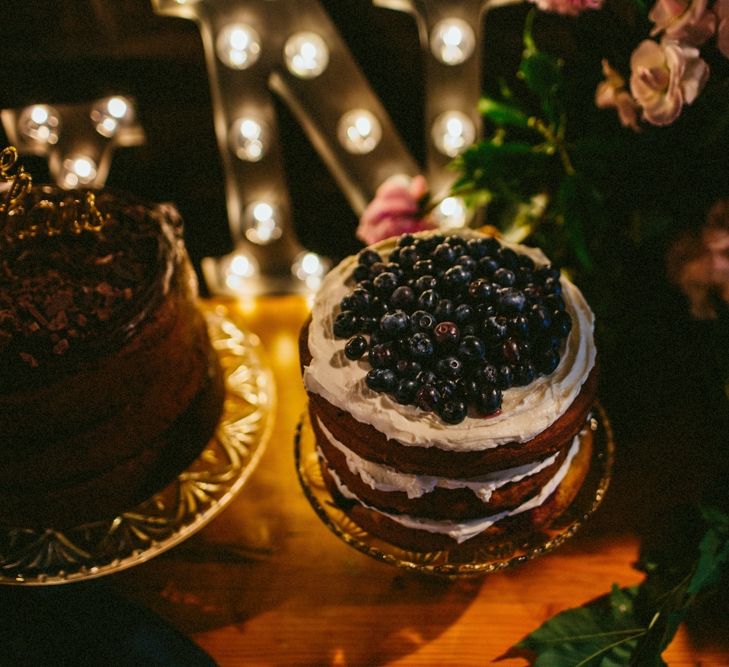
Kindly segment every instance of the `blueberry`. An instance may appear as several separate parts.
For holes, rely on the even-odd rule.
[[[434,329],[433,335],[436,343],[440,346],[446,348],[456,348],[460,340],[460,329],[456,323],[449,321],[444,321],[438,323]]]
[[[482,389],[477,379],[473,377],[465,378],[461,377],[456,382],[458,389],[458,393],[468,400],[474,399],[479,394]]]
[[[402,285],[394,290],[390,298],[390,303],[397,308],[408,309],[414,305],[415,301],[415,294],[412,288],[408,286]]]
[[[437,286],[437,279],[433,275],[427,274],[418,277],[415,281],[414,286],[414,290],[419,294],[427,290],[434,290]]]
[[[360,318],[354,311],[348,310],[346,311],[341,311],[335,318],[333,325],[333,332],[336,337],[341,338],[348,338],[358,332],[360,322]]]
[[[369,274],[372,279],[381,273],[388,271],[387,270],[386,265],[383,261],[378,261],[369,266]]]
[[[515,273],[516,283],[518,286],[525,287],[534,283],[534,276],[532,271],[525,267],[521,266],[517,268]]]
[[[476,380],[480,387],[484,388],[488,386],[497,386],[499,382],[499,371],[492,363],[486,363],[475,370],[472,377]]]
[[[469,283],[468,290],[469,298],[475,303],[486,303],[490,301],[494,294],[494,288],[490,281],[484,278],[478,278]]]
[[[403,334],[410,329],[410,317],[402,310],[396,310],[383,315],[380,321],[380,329],[386,334],[394,338]]]
[[[414,334],[408,339],[407,346],[407,353],[411,360],[426,360],[432,358],[434,351],[434,344],[432,339],[425,333],[420,332]]]
[[[460,377],[463,373],[463,365],[460,359],[454,356],[446,356],[436,361],[435,366],[435,371],[440,377],[448,379],[454,379]]]
[[[546,294],[550,294],[558,296],[562,295],[562,286],[560,280],[556,278],[547,278],[544,283],[543,289]]]
[[[508,333],[508,320],[502,316],[492,316],[485,319],[482,326],[483,334],[487,344],[493,347],[496,344],[504,340]]]
[[[371,249],[363,249],[358,255],[358,264],[365,266],[370,266],[375,263],[382,261],[381,256],[375,251]]]
[[[445,238],[444,242],[450,245],[455,249],[459,249],[461,250],[457,253],[461,255],[465,248],[465,242],[463,238],[455,234],[452,234]]]
[[[526,304],[526,298],[522,291],[507,287],[497,291],[496,300],[497,308],[503,313],[517,313],[522,312]]]
[[[470,256],[477,260],[489,254],[489,249],[484,241],[486,239],[469,239],[466,243],[466,249]]]
[[[493,280],[498,284],[504,287],[510,287],[514,286],[516,282],[516,278],[515,273],[511,270],[503,267],[496,270],[493,275]]]
[[[508,327],[511,334],[521,339],[525,339],[529,336],[530,330],[530,326],[529,319],[524,315],[516,315],[509,318]]]
[[[463,267],[458,265],[452,267],[445,271],[441,282],[445,288],[453,292],[457,292],[466,287],[471,279],[472,275],[470,272]]]
[[[434,315],[438,321],[444,321],[452,319],[454,310],[454,305],[452,300],[448,299],[440,299],[433,310]]]
[[[361,315],[364,315],[370,312],[373,297],[366,289],[360,288],[355,288],[351,294],[350,297],[352,304],[352,310]]]
[[[422,367],[420,363],[411,360],[401,359],[396,362],[395,369],[397,375],[401,378],[415,380],[422,371]]]
[[[410,404],[414,402],[419,386],[413,379],[401,379],[397,384],[394,393],[394,397],[397,402],[401,404]]]
[[[379,392],[389,392],[395,389],[397,381],[397,377],[392,369],[379,368],[370,370],[365,377],[365,381],[368,387],[373,390]]]
[[[497,310],[493,304],[480,303],[475,305],[475,314],[476,318],[482,321],[497,314]]]
[[[432,255],[434,262],[438,265],[445,267],[450,267],[456,258],[456,253],[454,248],[449,244],[444,242],[440,244],[433,250]]]
[[[556,268],[551,265],[547,265],[537,268],[534,273],[535,278],[540,284],[544,284],[547,279],[560,279],[560,271]]]
[[[561,311],[565,310],[566,306],[565,302],[561,295],[549,295],[544,298],[544,306],[553,311]]]
[[[513,370],[511,366],[507,364],[504,364],[498,367],[498,384],[499,388],[503,389],[507,389],[513,386],[514,378]]]
[[[555,371],[560,361],[560,355],[555,351],[550,349],[543,352],[536,360],[536,367],[539,373],[544,375],[548,375]]]
[[[464,336],[459,345],[458,350],[458,357],[464,361],[469,362],[481,359],[485,356],[486,350],[484,342],[479,338],[475,336]]]
[[[412,245],[408,245],[401,248],[399,255],[399,263],[402,268],[406,270],[410,270],[420,258],[419,254],[416,247]]]
[[[359,360],[367,350],[368,346],[368,341],[363,335],[355,335],[347,341],[344,348],[345,356],[351,360]]]
[[[478,260],[478,270],[481,275],[487,278],[491,278],[495,272],[499,267],[499,261],[489,255]]]
[[[530,327],[536,332],[542,332],[547,331],[550,329],[552,322],[552,314],[544,305],[538,304],[534,304],[530,310]]]
[[[509,337],[502,343],[501,350],[501,355],[506,362],[512,364],[517,364],[521,359],[521,351],[518,343],[513,337]]]
[[[507,269],[514,270],[519,266],[518,254],[511,249],[506,247],[501,247],[496,254],[501,266]]]
[[[467,414],[466,404],[463,401],[455,400],[443,402],[438,408],[438,413],[442,420],[450,424],[457,424],[462,422],[465,418]]]
[[[558,336],[565,337],[568,335],[572,327],[572,319],[568,312],[558,310],[553,313],[551,332]]]
[[[434,289],[429,289],[424,291],[418,296],[417,303],[418,308],[424,310],[431,312],[434,311],[437,304],[440,299],[440,295]]]
[[[358,264],[354,269],[352,275],[355,281],[359,282],[367,280],[370,278],[370,268],[364,265]]]
[[[409,233],[405,233],[399,237],[397,243],[398,247],[402,248],[408,246],[412,246],[415,241],[415,236]]]
[[[478,266],[476,260],[469,255],[460,255],[455,261],[454,266],[461,266],[472,275],[476,273]]]
[[[390,368],[394,367],[398,359],[397,354],[392,343],[386,342],[388,343],[379,343],[371,346],[368,352],[368,361],[373,368]]]
[[[514,365],[514,386],[525,386],[531,383],[536,378],[537,374],[536,367],[530,362]]]
[[[475,405],[477,411],[483,415],[492,415],[500,410],[502,403],[502,391],[496,387],[490,387],[485,389],[484,389],[476,396]]]
[[[461,330],[461,334],[464,336],[476,336],[478,333],[478,328],[476,324],[471,322],[464,324],[458,323]]]
[[[535,268],[534,261],[530,257],[526,255],[520,254],[518,257],[518,263],[520,268],[524,268],[529,270],[533,272]]]
[[[371,334],[379,329],[379,318],[370,316],[361,318],[359,330],[365,333]]]
[[[424,384],[416,391],[415,401],[416,405],[422,410],[429,412],[436,410],[440,403],[440,397],[434,385],[430,384]]]
[[[373,283],[376,293],[383,298],[389,298],[392,293],[398,286],[398,278],[393,272],[385,271],[376,276],[373,280]]]
[[[433,275],[435,270],[433,261],[429,259],[419,259],[413,266],[413,272],[418,276]]]
[[[419,385],[434,385],[437,380],[437,376],[434,371],[429,369],[425,369],[420,372],[415,378]]]
[[[435,386],[438,392],[441,402],[448,400],[460,399],[464,398],[464,394],[463,389],[457,380],[445,379],[440,379],[436,381]]]
[[[422,332],[431,332],[437,324],[437,321],[434,315],[424,310],[417,310],[412,313],[410,320],[411,322],[411,329],[413,333]]]
[[[459,304],[453,312],[453,319],[456,323],[460,325],[469,322],[473,319],[474,315],[474,309],[470,305],[466,304]]]

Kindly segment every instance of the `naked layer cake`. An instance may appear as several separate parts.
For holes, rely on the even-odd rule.
[[[197,301],[197,282],[184,247],[180,217],[171,205],[149,205],[126,195],[104,191],[63,191],[49,186],[32,188],[22,202],[4,213],[0,251],[0,433],[0,522],[15,526],[63,527],[106,518],[128,509],[158,491],[194,460],[214,432],[223,404],[223,381]]]
[[[344,261],[326,276],[300,340],[302,370],[323,476],[336,502],[371,534],[410,550],[431,550],[490,540],[510,532],[549,524],[573,500],[585,477],[591,460],[592,435],[586,425],[595,401],[597,376],[592,313],[579,290],[537,249],[506,243],[470,230],[454,235],[422,233],[381,242]]]

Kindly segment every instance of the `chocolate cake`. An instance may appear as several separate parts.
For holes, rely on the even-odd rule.
[[[161,489],[196,458],[213,433],[223,407],[223,381],[202,314],[197,307],[197,282],[183,244],[181,220],[172,205],[150,205],[123,194],[106,191],[65,191],[46,186],[32,188],[20,205],[3,215],[0,251],[0,433],[0,522],[13,526],[63,527],[108,518],[132,507]]]
[[[592,436],[587,424],[596,397],[597,373],[592,314],[581,293],[541,252],[466,230],[449,236],[430,232],[389,239],[345,260],[325,277],[300,340],[302,370],[322,473],[335,501],[366,531],[408,550],[433,550],[483,542],[553,522],[577,494],[591,463]]]

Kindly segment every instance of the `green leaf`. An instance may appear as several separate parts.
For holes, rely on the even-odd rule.
[[[699,545],[699,558],[688,588],[688,594],[695,595],[717,583],[723,574],[729,562],[729,516],[714,507],[702,507],[702,514],[709,527]]]
[[[567,610],[555,616],[519,642],[516,647],[534,652],[538,655],[533,667],[562,667],[566,665],[586,667],[625,667],[629,662],[630,656],[639,638],[645,631],[636,618],[634,605],[638,592],[638,587],[620,588],[613,586],[612,592],[582,607]],[[658,657],[655,662],[646,663],[645,667],[664,667],[663,661]]]
[[[489,97],[484,97],[479,100],[478,107],[479,113],[499,126],[503,126],[528,127],[529,121],[528,116],[519,109],[511,105],[500,102]]]
[[[586,229],[590,228],[594,229],[604,224],[604,209],[602,199],[598,191],[585,179],[581,175],[572,173],[565,176],[557,194],[557,201],[564,221],[565,233],[577,259],[584,268],[588,270],[592,269],[592,263],[588,249],[586,234]]]
[[[564,111],[564,103],[563,99],[564,83],[561,60],[547,53],[536,51],[531,53],[525,52],[519,67],[518,74],[524,81],[529,90],[539,98],[543,112],[550,123],[556,124],[559,120]]]

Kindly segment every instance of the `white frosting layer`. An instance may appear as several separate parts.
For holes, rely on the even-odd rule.
[[[329,470],[341,494],[346,498],[354,500],[371,510],[381,514],[409,529],[422,530],[432,533],[447,535],[460,544],[478,535],[499,521],[532,509],[541,506],[554,491],[567,474],[570,465],[580,446],[580,438],[576,435],[565,460],[554,477],[548,482],[536,496],[514,509],[498,513],[487,517],[463,521],[433,520],[407,515],[397,515],[380,511],[362,502],[347,488],[333,471]]]
[[[398,472],[394,468],[367,461],[353,452],[335,438],[319,418],[318,421],[319,427],[332,445],[344,455],[350,472],[357,476],[373,490],[385,492],[402,492],[407,494],[408,498],[417,498],[431,492],[436,488],[453,489],[470,489],[482,502],[487,503],[495,490],[509,483],[516,482],[536,473],[554,463],[557,457],[556,453],[542,461],[516,467],[469,479],[451,479],[442,477],[407,474]]]
[[[426,413],[413,406],[399,404],[386,394],[374,392],[366,386],[365,379],[369,366],[366,362],[350,362],[344,355],[345,340],[334,338],[332,331],[333,320],[339,309],[339,302],[353,288],[349,278],[358,259],[354,255],[344,260],[326,276],[314,302],[308,340],[312,361],[304,372],[304,384],[309,391],[320,395],[330,403],[349,412],[356,420],[371,425],[388,437],[406,445],[437,448],[453,451],[471,451],[492,448],[508,442],[526,442],[548,427],[565,412],[578,395],[594,364],[596,355],[593,336],[594,317],[581,292],[563,276],[561,280],[565,302],[573,323],[558,368],[548,376],[542,376],[527,386],[504,391],[501,413],[487,418],[468,417],[458,425],[447,424],[432,413]],[[501,241],[504,245],[532,258],[538,266],[550,263],[540,250]],[[392,249],[395,241],[391,239],[373,247],[385,257]],[[479,236],[476,232],[465,230],[460,233],[466,237]]]

